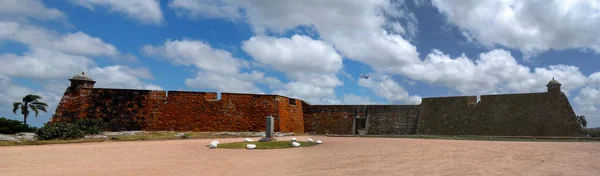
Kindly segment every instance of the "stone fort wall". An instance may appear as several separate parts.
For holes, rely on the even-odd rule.
[[[72,90],[68,88],[60,102],[53,117],[52,121],[69,121],[82,118],[100,118],[107,122],[113,131],[128,130],[139,130],[160,131],[164,130],[187,131],[265,131],[265,117],[271,115],[275,118],[275,131],[303,133],[304,131],[302,112],[302,101],[275,95],[264,95],[221,93],[221,99],[217,99],[217,93],[205,92],[161,91],[116,89],[81,88]]]
[[[576,136],[581,134],[581,127],[576,119],[576,115],[573,110],[566,96],[561,92],[557,94],[546,92],[542,93],[513,94],[497,95],[484,95],[480,97],[481,102],[477,102],[477,98],[473,96],[434,98],[423,98],[420,110],[418,129],[418,133],[423,134],[468,135],[497,135],[520,136]]]
[[[411,134],[454,135],[544,136],[579,136],[582,129],[575,117],[576,116],[566,96],[558,88],[541,93],[490,95],[482,95],[480,103],[475,96],[424,98],[420,105],[311,105],[299,100],[277,95],[267,95],[222,93],[219,100],[217,93],[205,92],[131,90],[127,89],[105,89],[95,88],[91,85],[81,86],[76,84],[66,90],[51,121],[69,121],[82,118],[100,118],[107,122],[112,131],[136,130],[161,131],[165,130],[182,131],[265,131],[265,117],[271,115],[275,121],[275,131],[286,132],[328,134]]]
[[[312,105],[305,109],[304,115],[305,129],[306,132],[312,132],[320,134],[355,134],[357,129],[355,119],[365,118],[365,123],[364,129],[367,134],[415,134],[417,128],[416,124],[419,113],[419,105]]]

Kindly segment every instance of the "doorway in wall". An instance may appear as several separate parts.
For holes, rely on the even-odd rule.
[[[363,131],[366,129],[366,118],[356,118],[355,128],[356,130],[355,129],[355,134],[361,134],[358,132]]]

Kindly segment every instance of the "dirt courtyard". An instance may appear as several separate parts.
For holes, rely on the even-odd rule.
[[[511,142],[387,138],[324,137],[315,135],[314,140],[322,140],[324,144],[313,147],[267,150],[223,149],[209,149],[205,147],[212,140],[186,140],[109,142],[74,144],[0,147],[0,176],[25,175],[108,175],[112,176],[133,175],[287,175],[455,175],[600,175],[600,142]],[[219,139],[220,142],[243,141],[242,137],[237,139]],[[310,136],[297,136],[298,140],[306,140]],[[278,140],[289,140],[289,137],[283,137]]]

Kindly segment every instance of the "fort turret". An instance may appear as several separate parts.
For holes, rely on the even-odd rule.
[[[560,94],[561,92],[561,83],[560,83],[554,79],[554,76],[551,81],[548,81],[550,82],[546,85],[547,87],[547,92],[553,94]]]
[[[76,91],[81,89],[82,88],[94,88],[94,84],[97,82],[93,80],[93,79],[86,75],[85,74],[83,71],[81,74],[75,75],[72,79],[68,79],[71,83],[70,87],[69,87],[71,91]]]

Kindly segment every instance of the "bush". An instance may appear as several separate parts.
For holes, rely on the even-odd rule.
[[[600,128],[588,128],[590,129],[586,129],[586,134],[587,134],[591,137],[600,137]]]
[[[48,123],[43,126],[45,127],[40,128],[37,132],[38,139],[44,140],[63,139],[74,139],[81,138],[89,134],[98,134],[102,132],[106,127],[106,123],[100,119],[90,118],[86,118],[84,119],[80,119],[73,122],[62,122]]]
[[[79,128],[81,130],[86,134],[98,134],[104,131],[104,128],[105,130],[107,126],[105,122],[101,119],[89,118],[84,118],[86,119],[81,119],[74,122]]]
[[[79,128],[79,126],[73,123],[57,122],[53,123],[47,123],[41,128],[36,132],[37,138],[41,140],[66,139],[75,139],[84,137],[85,135],[84,131]]]
[[[23,124],[21,121],[20,121],[9,119],[3,117],[1,118],[0,119],[0,134],[14,134],[22,132],[34,132],[38,129],[35,127],[31,127],[33,126]]]

